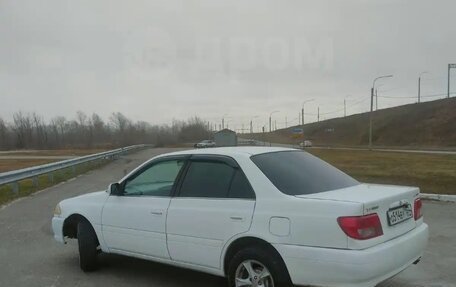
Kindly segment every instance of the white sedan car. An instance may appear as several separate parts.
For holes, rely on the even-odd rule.
[[[121,254],[169,264],[227,277],[230,287],[249,286],[281,287],[297,285],[370,287],[391,277],[420,260],[428,240],[428,227],[423,221],[419,188],[370,184],[362,184],[339,170],[304,151],[292,149],[260,147],[234,147],[205,150],[192,150],[160,155],[144,163],[117,183],[111,184],[107,191],[96,192],[65,200],[56,205],[52,224],[56,240],[63,243],[69,238],[78,238],[80,266],[85,272],[97,269],[97,254],[101,252]]]
[[[214,141],[210,140],[204,140],[200,142],[195,144],[194,147],[197,148],[209,148],[216,147],[216,143]]]

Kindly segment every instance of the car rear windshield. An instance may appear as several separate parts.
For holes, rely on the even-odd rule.
[[[308,153],[303,151],[284,151],[282,152],[276,152],[260,154],[252,156],[251,159],[276,187],[282,192],[289,195],[298,195],[311,194],[338,189],[354,186],[359,184],[359,182],[331,165]]]

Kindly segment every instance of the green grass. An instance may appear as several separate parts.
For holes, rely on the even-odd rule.
[[[353,177],[360,181],[370,183],[377,183],[418,186],[423,193],[449,194],[456,194],[456,155],[424,154],[410,153],[355,150],[309,149],[308,151],[342,170]]]
[[[100,167],[106,164],[109,160],[102,159],[97,161],[81,164],[76,167],[74,173],[72,168],[68,168],[59,170],[53,173],[53,179],[52,181],[48,174],[39,176],[36,179],[36,185],[34,185],[33,179],[26,179],[19,182],[19,186],[17,194],[14,191],[12,185],[4,185],[0,186],[0,205],[1,205],[18,198],[27,196],[35,192],[57,184],[64,181],[68,180],[78,175],[83,174],[89,171]]]

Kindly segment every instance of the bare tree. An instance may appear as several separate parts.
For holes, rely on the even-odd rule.
[[[13,124],[13,130],[16,136],[16,147],[19,148],[28,148],[32,146],[33,139],[32,134],[33,132],[33,128],[32,121],[29,115],[26,115],[21,112],[18,112],[13,115],[14,126]]]
[[[99,115],[95,113],[93,113],[91,118],[91,122],[93,137],[94,142],[98,144],[106,144],[108,143],[110,139],[108,135],[108,131],[106,129],[105,123]]]
[[[118,112],[111,114],[110,121],[114,129],[114,137],[115,135],[114,143],[124,145],[128,143],[132,140],[128,137],[127,131],[130,127],[131,125],[131,121],[125,116],[121,113],[119,112]]]
[[[94,113],[90,117],[82,112],[77,112],[74,120],[68,120],[61,116],[52,118],[48,123],[37,113],[29,114],[18,112],[13,115],[13,120],[10,124],[0,118],[0,149],[16,148],[20,149],[25,148],[77,148],[98,146],[106,148],[143,143],[149,143],[159,146],[181,142],[192,142],[211,137],[205,123],[200,119],[196,117],[186,121],[175,121],[170,125],[152,125],[143,121],[134,122],[119,112],[112,114],[109,119],[109,124],[106,124],[100,116]]]
[[[41,116],[40,116],[35,113],[31,114],[31,118],[33,126],[33,131],[32,136],[33,134],[34,139],[32,143],[33,147],[36,148],[42,149],[43,148],[47,145],[47,136],[46,127],[44,123],[44,121]]]
[[[6,149],[9,147],[8,134],[8,128],[5,121],[1,118],[0,119],[0,149]]]

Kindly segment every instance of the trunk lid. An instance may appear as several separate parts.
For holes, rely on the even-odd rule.
[[[349,238],[347,247],[351,249],[364,249],[395,238],[408,232],[416,227],[416,223],[413,217],[399,223],[390,225],[387,212],[401,206],[409,205],[413,213],[414,200],[419,197],[419,188],[413,187],[387,185],[369,184],[361,184],[352,187],[312,194],[306,195],[298,195],[297,198],[308,198],[322,200],[360,203],[364,206],[360,214],[341,214],[341,216],[351,216],[372,214],[377,213],[381,221],[383,232],[382,236],[366,240],[357,240]]]

